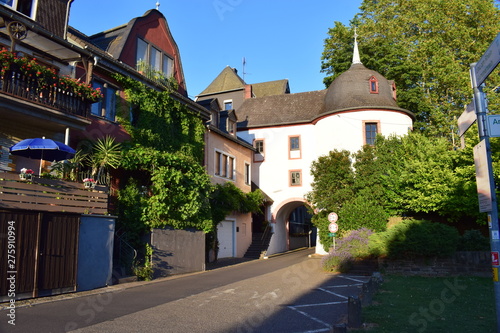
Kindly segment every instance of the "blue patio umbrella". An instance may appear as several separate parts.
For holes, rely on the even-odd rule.
[[[60,142],[49,139],[41,138],[25,139],[9,148],[11,154],[35,159],[51,161],[58,161],[72,158],[75,154],[75,150],[72,148]],[[40,163],[40,167],[39,174],[41,174],[41,160]]]

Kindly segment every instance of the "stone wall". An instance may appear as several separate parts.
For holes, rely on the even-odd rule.
[[[379,269],[383,272],[389,274],[401,274],[410,275],[433,276],[456,275],[468,275],[491,276],[492,270],[491,256],[490,252],[476,251],[471,251],[467,252],[456,252],[454,256],[450,258],[408,259],[394,260],[379,258]]]

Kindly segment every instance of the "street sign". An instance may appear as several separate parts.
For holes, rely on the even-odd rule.
[[[494,266],[498,266],[500,265],[499,258],[499,252],[494,251],[492,252],[491,253],[492,261],[492,265]]]
[[[488,115],[487,118],[488,132],[490,137],[500,137],[500,115]]]
[[[332,233],[336,233],[338,230],[338,226],[335,222],[331,222],[328,227],[328,230]]]
[[[459,136],[463,136],[465,133],[476,120],[477,117],[476,117],[474,101],[473,101],[469,104],[468,104],[465,110],[461,115],[458,120]]]
[[[329,237],[336,237],[336,233],[329,233],[329,235],[328,233]]]
[[[488,169],[486,146],[483,139],[478,145],[476,145],[473,150],[476,173],[476,177],[477,189],[479,204],[479,212],[489,212],[493,209],[492,201],[492,197],[490,183],[490,179]]]
[[[500,61],[500,32],[495,39],[477,63],[475,67],[477,86],[480,86],[486,79],[492,71],[493,71]]]
[[[332,213],[329,213],[328,217],[328,221],[331,222],[337,222],[338,219],[338,215],[334,212],[330,212]]]

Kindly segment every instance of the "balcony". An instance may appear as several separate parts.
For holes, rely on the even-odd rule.
[[[104,215],[108,213],[108,188],[105,186],[96,186],[91,189],[85,189],[85,184],[67,181],[34,177],[29,180],[21,180],[18,174],[7,172],[0,172],[0,208],[41,211],[44,212],[59,212],[85,214],[95,214]]]
[[[67,115],[89,118],[90,105],[102,98],[101,92],[97,89],[93,89],[90,85],[83,83],[71,78],[57,75],[54,70],[46,67],[37,63],[35,59],[31,59],[24,57],[20,57],[4,49],[0,51],[0,62],[1,66],[0,75],[0,94],[4,94],[17,99],[52,109]]]
[[[40,88],[36,80],[25,75],[19,69],[7,71],[0,81],[0,92],[6,94],[16,97],[20,99],[56,109],[66,114],[81,116],[87,118],[89,114],[91,102],[83,99],[70,90],[64,90],[57,86],[48,87],[44,88]]]

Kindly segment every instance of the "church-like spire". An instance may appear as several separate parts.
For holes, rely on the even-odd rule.
[[[355,26],[355,31],[354,36],[355,40],[354,41],[354,48],[352,64],[361,64],[361,62],[359,54],[357,39],[358,36],[356,31],[356,27]]]

